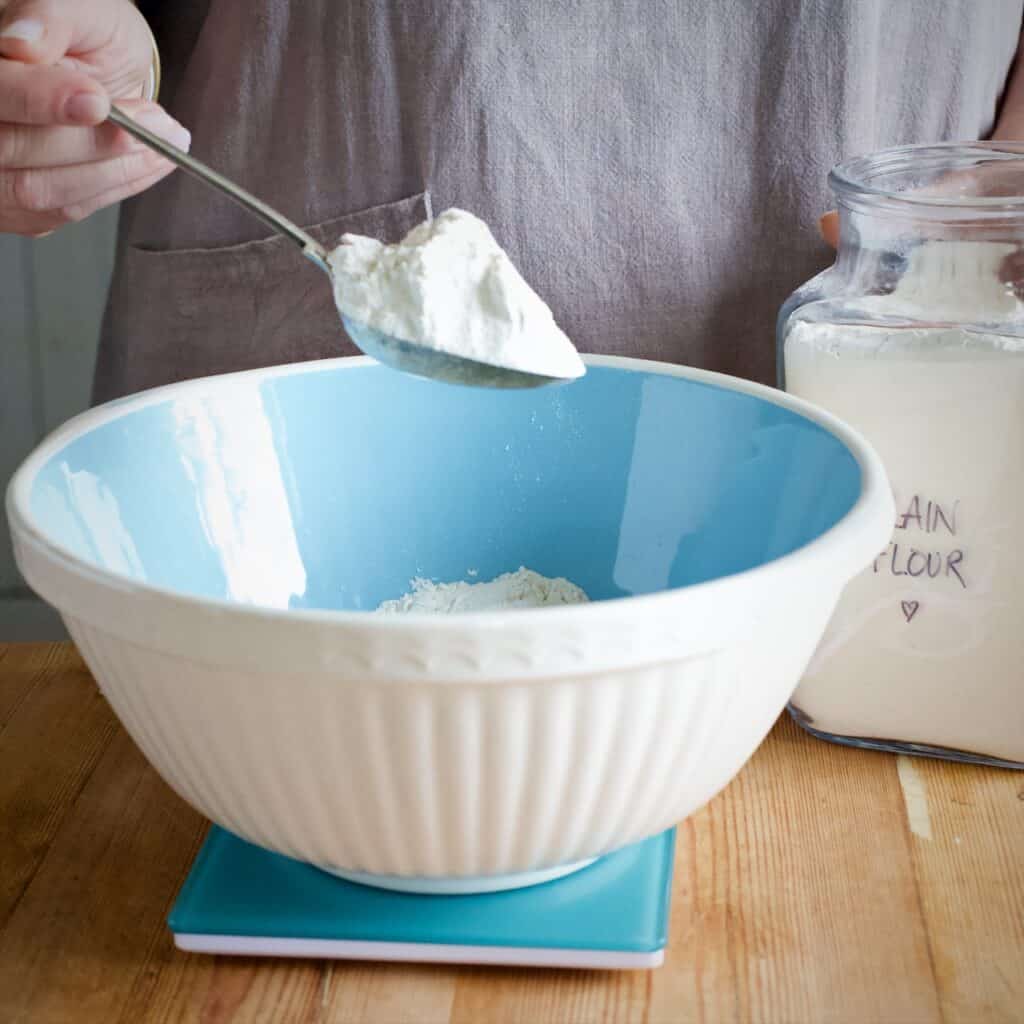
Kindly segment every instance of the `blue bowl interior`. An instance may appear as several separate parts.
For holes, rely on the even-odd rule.
[[[246,376],[197,385],[87,431],[54,454],[37,475],[31,493],[32,517],[48,537],[91,564],[176,591],[279,608],[369,609],[408,590],[411,578],[484,580],[525,565],[546,575],[569,577],[597,600],[681,587],[749,569],[800,548],[832,527],[857,501],[861,484],[858,463],[838,439],[812,422],[760,398],[678,377],[599,366],[571,385],[526,392],[494,392],[423,382],[374,365],[334,366],[271,377]]]

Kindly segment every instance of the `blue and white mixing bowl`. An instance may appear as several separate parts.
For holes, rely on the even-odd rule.
[[[27,460],[10,485],[7,505],[20,568],[33,588],[58,609],[112,706],[151,762],[181,795],[210,818],[246,839],[331,870],[390,885],[471,890],[532,882],[657,832],[696,810],[729,781],[759,744],[796,686],[845,584],[885,546],[893,519],[891,496],[878,458],[855,433],[826,415],[774,390],[711,374],[624,359],[590,358],[587,377],[564,387],[517,393],[464,389],[404,377],[362,359],[313,363],[174,385],[90,411],[56,432]],[[586,605],[448,616],[373,616],[369,611],[408,590],[411,578],[484,580],[522,566],[577,582],[595,601]]]

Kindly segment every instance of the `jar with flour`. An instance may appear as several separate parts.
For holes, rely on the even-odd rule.
[[[862,746],[1024,769],[1024,144],[950,144],[889,150],[842,164],[830,176],[840,215],[840,239],[835,264],[796,292],[781,310],[778,327],[780,377],[786,390],[829,410],[861,431],[880,453],[890,476],[898,509],[892,539],[870,568],[848,586],[819,649],[790,704],[798,723],[822,738]]]

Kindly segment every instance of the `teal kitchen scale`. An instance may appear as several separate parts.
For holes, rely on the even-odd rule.
[[[213,825],[167,918],[177,946],[184,951],[216,954],[614,969],[654,968],[662,964],[667,937],[675,839],[674,828],[603,857],[581,869],[556,880],[519,889],[464,895],[431,895],[394,891],[343,880],[313,866],[267,851]]]

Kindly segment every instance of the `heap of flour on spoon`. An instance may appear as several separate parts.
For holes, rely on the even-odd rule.
[[[402,241],[390,246],[370,237],[347,234],[329,256],[336,306],[345,316],[392,337],[441,352],[528,373],[568,379],[582,377],[586,368],[572,343],[557,324],[549,307],[528,285],[483,221],[466,211],[451,209],[415,227]]]

